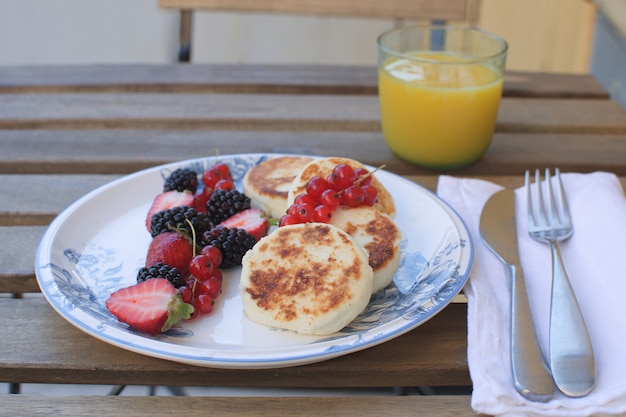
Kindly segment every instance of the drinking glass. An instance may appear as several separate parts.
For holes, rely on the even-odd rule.
[[[508,46],[505,40],[498,36],[475,28],[433,25],[420,25],[389,30],[378,37],[378,83],[382,130],[387,145],[399,158],[424,167],[442,169],[462,167],[478,160],[488,149],[494,132],[501,95]]]

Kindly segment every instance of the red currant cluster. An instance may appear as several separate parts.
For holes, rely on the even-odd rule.
[[[189,276],[184,286],[180,287],[179,291],[184,302],[194,306],[194,312],[192,318],[201,314],[208,314],[213,311],[215,300],[221,292],[222,284],[222,272],[219,268],[222,261],[222,252],[211,244],[202,248],[201,252],[193,257],[189,263]],[[196,195],[197,207],[204,212],[206,202],[215,190],[233,190],[235,186],[228,164],[217,162],[202,173],[201,179],[204,185],[201,197]]]
[[[206,203],[211,197],[214,190],[232,190],[236,188],[231,174],[229,166],[222,162],[218,162],[204,171],[201,176],[204,187],[195,197],[194,209],[204,212],[206,209]]]
[[[330,223],[334,210],[341,206],[353,207],[366,206],[372,206],[376,203],[378,195],[375,187],[371,185],[372,179],[371,174],[367,169],[359,167],[353,168],[347,164],[343,163],[334,167],[331,173],[325,178],[318,176],[313,177],[306,183],[306,193],[300,194],[296,196],[293,203],[279,221],[279,226],[312,222]]]
[[[211,190],[231,190],[235,188],[235,185],[228,165],[222,162],[218,162],[204,171],[202,174],[202,181],[205,187]]]
[[[223,279],[222,272],[219,268],[222,261],[222,254],[219,249],[211,245],[204,246],[200,253],[191,259],[189,266],[190,277],[187,280],[184,286],[180,287],[179,289],[183,302],[190,304],[195,308],[191,318],[201,314],[210,314],[213,310],[215,300],[221,292]]]

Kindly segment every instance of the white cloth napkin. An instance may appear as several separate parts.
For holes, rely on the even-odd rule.
[[[561,244],[562,256],[589,331],[596,358],[596,385],[590,394],[581,398],[568,398],[556,390],[553,399],[543,403],[530,401],[519,395],[513,387],[510,364],[510,285],[503,266],[480,238],[479,229],[480,212],[488,198],[502,187],[486,181],[442,176],[439,181],[437,194],[450,204],[465,221],[473,238],[475,249],[474,264],[465,290],[468,300],[468,362],[473,385],[471,405],[475,412],[498,416],[567,416],[626,415],[626,200],[620,183],[615,175],[602,172],[587,174],[568,173],[561,175],[568,198],[574,226],[574,236]],[[551,257],[548,245],[531,240],[526,230],[526,196],[523,187],[516,190],[517,229],[521,263],[524,270],[531,309],[543,354],[547,355],[550,292],[551,284]]]

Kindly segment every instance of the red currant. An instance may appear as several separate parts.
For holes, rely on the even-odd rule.
[[[315,205],[315,201],[310,195],[306,194],[300,194],[295,197],[293,204],[295,205],[300,204],[306,204]]]
[[[217,247],[212,245],[207,245],[201,249],[201,254],[208,257],[209,261],[211,262],[214,267],[214,273],[221,264],[222,260],[222,254],[221,250]]]
[[[195,298],[198,298],[199,295],[208,294],[209,294],[211,289],[207,282],[208,281],[197,281],[195,285],[194,294]]]
[[[193,276],[186,280],[185,286],[191,290],[192,292],[192,297],[194,293],[195,295],[195,290],[198,280],[194,277]]]
[[[212,275],[216,265],[213,264],[208,256],[200,254],[196,256],[190,261],[189,268],[189,272],[195,277],[201,280],[207,279]]]
[[[332,173],[326,177],[327,184],[328,182],[329,189],[336,191],[341,191],[341,189],[335,186],[335,185],[333,182]]]
[[[354,170],[349,164],[342,163],[335,166],[331,174],[331,179],[332,183],[337,189],[341,190],[345,189],[354,184],[356,179],[356,175]]]
[[[220,180],[224,179],[228,180],[232,180],[230,169],[225,163],[219,163],[215,164],[211,167],[203,172],[202,181],[205,186],[210,188],[214,188],[216,183]]]
[[[372,180],[372,177],[367,169],[359,167],[360,168],[355,168],[355,173],[357,177],[357,181],[359,181],[359,185],[363,186],[371,184]]]
[[[330,184],[323,178],[318,176],[314,176],[307,182],[306,187],[306,192],[314,201],[318,201],[324,191],[330,188]]]
[[[213,192],[212,188],[204,187],[201,192],[196,193],[194,199],[193,208],[200,212],[206,212],[206,204],[211,197]]]
[[[363,205],[369,206],[373,206],[377,201],[378,197],[377,193],[377,189],[374,186],[370,185],[362,185],[361,187],[363,190],[365,195],[363,203]]]
[[[298,219],[300,223],[305,223],[313,221],[314,213],[314,206],[310,204],[299,204],[295,206],[295,215],[297,219]]]
[[[206,282],[208,290],[207,294],[213,298],[214,300],[218,297],[221,292],[222,285],[222,281],[221,277],[214,276],[210,278],[209,278],[207,282]]]
[[[235,185],[232,179],[221,179],[215,184],[214,189],[215,190],[221,190],[230,191],[234,189],[235,189]]]
[[[213,311],[214,303],[214,299],[209,296],[211,295],[205,294],[200,294],[196,299],[194,304],[194,308],[198,309],[200,313],[204,314],[208,314]]]
[[[322,223],[327,223],[331,222],[333,209],[332,209],[325,205],[320,205],[314,208],[314,221]]]
[[[295,215],[289,214],[285,214],[280,218],[279,223],[279,227],[296,224],[299,224],[300,222]]]
[[[297,217],[297,213],[299,204],[294,203],[287,209],[286,214],[296,217]]]
[[[179,288],[179,292],[181,296],[183,302],[187,303],[191,303],[191,302],[193,298],[193,292],[190,287],[185,286],[183,286]]]
[[[362,205],[365,198],[365,193],[361,187],[353,185],[345,189],[342,195],[342,204],[343,204],[349,207],[357,207]]]
[[[337,191],[329,189],[324,191],[321,196],[320,201],[321,204],[327,207],[331,210],[338,208],[341,203],[341,196]]]

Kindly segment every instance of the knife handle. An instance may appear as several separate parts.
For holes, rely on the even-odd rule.
[[[530,400],[543,402],[549,400],[553,394],[554,388],[552,377],[541,353],[534,328],[530,310],[523,271],[519,265],[508,265],[512,286],[511,315],[511,361],[513,377],[515,387],[520,394]]]

